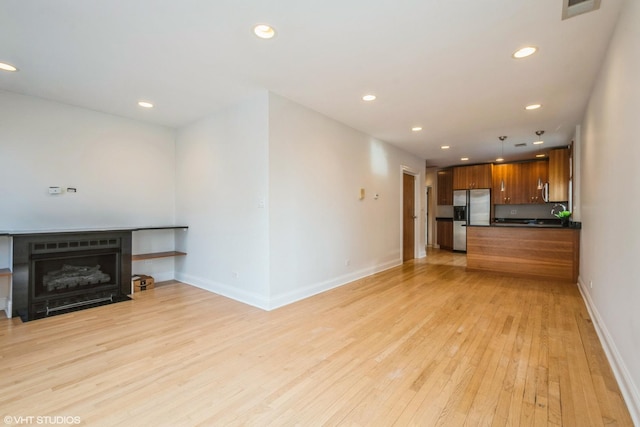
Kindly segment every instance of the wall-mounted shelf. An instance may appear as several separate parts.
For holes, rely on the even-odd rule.
[[[186,255],[186,253],[177,251],[164,251],[160,252],[145,253],[135,254],[132,255],[132,262],[140,261],[163,258],[182,256]],[[132,230],[135,231],[171,230],[170,229],[176,230],[180,229],[187,230],[189,226],[157,226],[153,227],[142,227]]]
[[[187,226],[179,226],[142,227],[133,231],[133,237],[132,253],[131,258],[133,265],[134,274],[143,274],[153,277],[156,282],[175,279],[175,265],[174,260],[178,257],[184,257],[187,253],[175,249],[185,249],[180,245],[184,243],[184,238],[182,233],[188,230]]]
[[[177,251],[168,251],[166,252],[158,252],[154,253],[136,254],[132,255],[132,261],[140,261],[152,259],[171,257],[182,256],[186,255],[186,253]]]

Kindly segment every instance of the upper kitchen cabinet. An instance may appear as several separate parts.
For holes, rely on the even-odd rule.
[[[522,184],[522,203],[539,204],[545,203],[543,196],[543,189],[545,184],[548,180],[549,172],[549,165],[547,160],[540,160],[523,163],[521,164]]]
[[[570,155],[568,147],[561,149],[554,149],[549,152],[549,202],[565,202],[569,200],[570,165]]]
[[[520,199],[521,197],[520,193],[521,189],[520,178],[521,180],[520,164],[498,164],[493,166],[493,187],[492,185],[493,201],[494,204],[517,204],[521,203]]]
[[[548,164],[546,160],[526,162],[494,165],[493,172],[493,202],[496,204],[533,204],[544,203],[542,194],[544,185],[547,181],[548,177]]]
[[[478,165],[457,167],[453,167],[453,189],[456,190],[490,188],[492,187],[492,164],[482,164]]]
[[[437,205],[453,205],[453,169],[450,168],[437,171]]]

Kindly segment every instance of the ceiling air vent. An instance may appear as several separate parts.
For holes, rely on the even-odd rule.
[[[601,0],[563,0],[562,20],[568,19],[577,15],[593,11],[599,9],[600,7]]]
[[[515,147],[525,147],[526,145],[526,143],[518,143],[513,146]]]

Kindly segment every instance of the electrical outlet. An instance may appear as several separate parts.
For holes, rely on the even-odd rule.
[[[513,209],[509,212],[513,215],[517,214],[517,209]]]
[[[346,259],[345,262],[345,266],[349,266],[350,264],[350,259]]]
[[[233,271],[232,273],[234,278],[237,279],[239,278],[239,273],[237,271]]]
[[[590,289],[593,289],[593,281],[590,280],[589,283]]]

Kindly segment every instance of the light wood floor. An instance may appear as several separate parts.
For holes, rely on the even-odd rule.
[[[464,272],[464,256],[435,250],[424,260],[419,260],[268,313],[177,282],[135,295],[135,300],[21,324],[18,319],[0,320],[0,416],[77,416],[83,425],[166,426],[214,425],[291,426],[339,425],[358,426],[564,425],[568,426],[633,425],[576,285]]]

